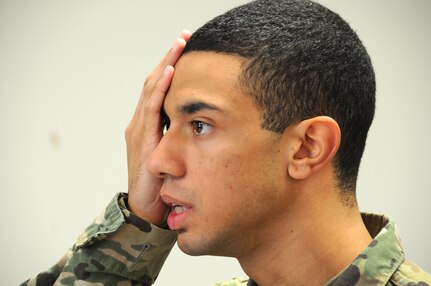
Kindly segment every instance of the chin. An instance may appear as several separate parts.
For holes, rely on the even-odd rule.
[[[207,239],[201,236],[202,235],[191,234],[190,232],[186,231],[182,232],[180,231],[178,235],[177,242],[178,246],[183,253],[193,256],[209,255],[208,243],[204,243]]]
[[[195,256],[210,255],[210,253],[201,247],[197,244],[189,245],[191,244],[180,242],[182,241],[178,240],[177,243],[180,250],[184,253],[191,256]]]
[[[212,240],[207,238],[202,237],[202,236],[197,239],[196,238],[192,238],[190,234],[180,233],[178,236],[177,244],[181,251],[186,254],[192,256],[201,256],[205,255],[218,256],[234,256],[227,253],[226,248],[224,243],[220,243],[216,240]]]

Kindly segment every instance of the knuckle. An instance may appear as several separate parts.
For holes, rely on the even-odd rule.
[[[167,90],[166,83],[161,80],[159,80],[156,84],[154,88],[153,92],[156,92],[160,94],[161,93],[165,94]]]
[[[154,105],[153,101],[149,100],[145,105],[144,108],[143,106],[144,114],[149,114],[154,113],[155,109],[156,111],[155,104]]]
[[[163,84],[161,80],[159,80],[156,84],[155,89],[159,91],[163,91]]]
[[[151,74],[145,79],[144,84],[144,91],[148,91],[154,88],[154,84],[153,75]]]
[[[144,105],[143,107],[144,111],[144,115],[145,114],[149,113],[152,114],[160,112],[161,107],[159,102],[158,102],[154,96],[154,94],[152,94],[152,95],[149,99]]]

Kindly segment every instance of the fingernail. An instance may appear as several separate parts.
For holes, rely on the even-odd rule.
[[[178,43],[181,38],[176,38],[172,46],[174,46]]]
[[[173,44],[172,47],[173,48],[177,47],[179,45],[183,46],[184,44],[185,46],[186,42],[182,37],[181,39],[180,37],[176,39]]]
[[[167,65],[164,70],[163,73],[163,74],[167,75],[166,74],[170,73],[170,72],[173,68],[173,66],[169,65]]]

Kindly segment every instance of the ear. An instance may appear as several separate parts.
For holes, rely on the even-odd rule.
[[[329,117],[323,116],[320,116],[305,120],[293,127],[288,134],[290,145],[289,152],[288,172],[291,177],[298,180],[306,178],[331,163],[339,147],[341,138],[341,134],[339,126],[335,120]]]

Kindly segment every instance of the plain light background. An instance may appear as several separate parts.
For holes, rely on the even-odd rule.
[[[15,285],[53,265],[73,243],[76,237],[92,220],[118,191],[127,191],[127,172],[124,130],[134,110],[144,80],[183,28],[194,30],[213,17],[245,1],[236,0],[128,1],[86,0],[0,0],[0,182],[1,200],[0,285]],[[431,65],[431,0],[398,1],[384,0],[324,0],[320,2],[342,15],[358,33],[372,57],[377,77],[377,114],[371,130],[359,177],[358,198],[362,210],[385,213],[395,218],[401,232],[407,256],[431,272],[430,194],[431,190],[429,162],[431,161],[430,135],[431,79],[429,69]],[[163,268],[156,285],[205,285],[244,275],[234,259],[211,257],[188,257],[175,248]]]

